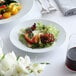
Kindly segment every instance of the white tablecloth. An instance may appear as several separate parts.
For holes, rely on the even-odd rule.
[[[4,54],[5,53],[12,51],[12,50],[15,51],[16,54],[19,55],[24,56],[26,54],[30,56],[32,60],[32,61],[36,61],[41,62],[49,61],[51,64],[46,67],[44,71],[40,76],[76,76],[76,73],[72,73],[74,72],[68,70],[65,66],[65,61],[67,49],[67,47],[69,40],[69,35],[73,33],[76,33],[76,15],[67,17],[64,17],[59,10],[55,12],[53,12],[49,14],[42,16],[41,16],[40,12],[40,8],[41,7],[37,6],[37,2],[34,2],[33,8],[31,10],[27,15],[28,16],[25,16],[20,20],[5,24],[0,24],[0,36],[2,37],[4,45],[3,50]],[[9,37],[10,31],[15,27],[13,26],[17,26],[15,25],[20,23],[18,22],[21,22],[25,20],[34,19],[36,18],[45,18],[47,19],[58,23],[65,29],[66,33],[66,39],[65,41],[59,48],[48,53],[41,54],[37,54],[27,53],[22,51],[18,49],[14,46],[13,45],[10,41]]]

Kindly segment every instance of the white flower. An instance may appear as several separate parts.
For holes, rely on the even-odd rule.
[[[29,66],[31,62],[29,56],[26,55],[25,58],[26,66]]]
[[[31,63],[29,56],[26,55],[25,58],[21,57],[19,57],[18,61],[17,58],[14,52],[10,53],[9,53],[5,55],[4,54],[0,55],[0,75],[7,76],[27,76],[32,72],[37,76],[42,70],[43,72],[44,67],[45,69],[46,64],[35,64]]]

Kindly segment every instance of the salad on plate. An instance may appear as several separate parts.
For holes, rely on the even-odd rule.
[[[54,26],[50,24],[51,25],[46,25],[41,22],[37,22],[39,23],[34,23],[31,27],[20,29],[19,34],[19,41],[23,44],[30,48],[34,48],[32,49],[38,48],[42,48],[49,47],[54,45],[56,40],[57,40],[59,34],[59,30]]]
[[[20,3],[14,0],[0,0],[0,19],[5,19],[9,18],[14,15],[15,15],[20,11],[22,7]]]
[[[10,52],[12,53],[7,53],[6,55],[4,54],[0,54],[0,76],[27,76],[33,73],[37,76],[39,76],[37,75],[43,71],[45,67],[48,63],[35,63],[31,62],[30,57],[26,55],[24,58],[20,56],[17,57],[14,52]]]

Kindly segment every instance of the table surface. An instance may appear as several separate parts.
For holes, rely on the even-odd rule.
[[[40,6],[37,6],[38,3],[35,1],[33,7],[29,13],[20,20],[15,21],[10,23],[4,24],[0,24],[0,36],[2,37],[4,46],[3,48],[3,52],[6,53],[12,51],[13,51],[18,55],[25,56],[26,54],[30,56],[32,61],[42,62],[43,60],[43,62],[47,61],[51,63],[50,65],[46,66],[46,67],[42,74],[39,75],[41,76],[76,76],[76,71],[75,73],[67,69],[65,65],[65,61],[67,50],[67,48],[69,40],[69,36],[74,33],[76,33],[76,15],[67,17],[64,17],[61,12],[60,12],[58,8],[57,9],[57,11],[56,12],[52,12],[49,14],[42,16],[40,12]],[[27,53],[20,50],[14,46],[13,45],[10,41],[9,36],[10,32],[14,27],[14,25],[15,27],[17,23],[18,24],[23,21],[31,19],[35,19],[36,18],[44,18],[58,23],[65,29],[66,33],[66,39],[65,41],[59,48],[48,53],[38,54]],[[53,1],[53,4],[57,7],[55,4]]]

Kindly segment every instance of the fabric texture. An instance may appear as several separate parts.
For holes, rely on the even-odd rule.
[[[56,3],[63,14],[63,15],[68,16],[72,15],[76,15],[76,0],[55,0]]]

